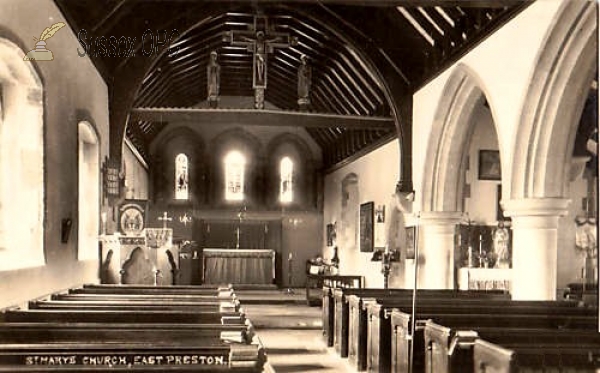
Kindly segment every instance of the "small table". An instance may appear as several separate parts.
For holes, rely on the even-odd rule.
[[[313,304],[322,300],[322,291],[323,287],[334,288],[362,288],[364,280],[363,276],[355,275],[336,275],[314,274],[306,274],[306,299],[309,306]],[[310,289],[319,289],[319,296],[310,296]]]

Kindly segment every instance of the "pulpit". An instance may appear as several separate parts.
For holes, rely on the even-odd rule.
[[[275,276],[275,253],[273,250],[261,249],[233,249],[205,248],[203,251],[203,283],[208,284],[232,284],[255,285],[269,285],[274,284]]]

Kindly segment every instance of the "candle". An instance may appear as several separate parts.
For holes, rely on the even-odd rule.
[[[385,254],[389,254],[390,253],[389,246],[390,245],[386,245],[385,248]]]
[[[102,212],[101,215],[101,224],[102,222],[101,230],[101,234],[104,235],[106,234],[106,224],[107,216],[106,212]]]
[[[292,260],[293,255],[290,251],[288,258],[288,260]]]

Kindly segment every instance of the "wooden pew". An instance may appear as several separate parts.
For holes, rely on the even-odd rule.
[[[46,310],[40,309],[24,310],[16,308],[7,309],[0,313],[0,321],[5,322],[76,322],[83,323],[87,322],[98,323],[192,323],[215,324],[244,324],[246,319],[244,313],[238,312],[197,312],[186,310],[120,310],[116,309],[100,310],[88,310],[66,309]]]
[[[375,298],[359,296],[354,294],[347,296],[348,302],[348,357],[350,362],[359,370],[365,370],[367,366],[368,326],[367,304],[388,301],[393,303],[400,302],[412,304],[412,291],[397,292],[389,296],[382,296]],[[456,299],[460,299],[464,302],[478,301],[481,299],[490,299],[507,298],[507,295],[495,292],[469,291],[439,290],[419,290],[419,299],[430,299],[436,302],[452,302]],[[345,337],[343,332],[340,337]]]
[[[465,367],[470,367],[474,365],[473,354],[473,346],[476,339],[482,338],[488,341],[506,346],[519,345],[542,345],[547,346],[574,343],[600,346],[600,333],[594,330],[552,329],[510,328],[478,327],[473,324],[473,330],[446,327],[429,320],[425,327],[425,371],[442,373],[449,372],[463,372]]]
[[[234,295],[219,294],[215,295],[198,295],[176,294],[67,294],[57,293],[41,299],[79,301],[87,301],[91,300],[102,301],[120,301],[124,300],[129,301],[143,301],[182,302],[223,301],[228,301],[233,302],[237,301],[237,297]]]
[[[220,312],[208,312],[200,307],[213,307],[226,302],[217,298],[218,302],[199,301],[189,298],[182,301],[181,296],[170,296],[153,301],[146,299],[131,300],[126,297],[117,301],[110,299],[86,301],[76,300],[44,301],[30,301],[31,310],[21,310],[15,307],[3,311],[0,326],[0,371],[32,372],[37,371],[63,371],[55,365],[69,365],[69,371],[115,371],[114,368],[142,367],[137,371],[148,371],[149,367],[156,371],[210,371],[261,372],[265,360],[264,351],[260,342],[253,334],[251,326],[242,313],[231,310]],[[16,320],[27,320],[31,322],[13,323]],[[52,306],[46,311],[41,308]],[[69,361],[63,358],[68,355]]]
[[[496,307],[485,313],[476,313],[466,312],[455,314],[445,314],[443,310],[438,312],[424,313],[417,309],[415,334],[412,343],[414,343],[413,372],[424,372],[425,346],[424,330],[426,320],[432,320],[441,325],[472,325],[476,323],[478,327],[508,327],[519,328],[525,325],[531,328],[549,328],[553,329],[570,328],[588,330],[597,326],[597,318],[586,315],[566,315],[556,314],[552,315],[536,314],[503,314],[499,316],[495,311],[500,307]],[[404,312],[394,309],[391,314],[392,334],[392,356],[391,360],[392,368],[396,371],[403,371],[408,368],[410,343],[405,336],[410,335],[411,317],[410,311]]]
[[[328,286],[323,286],[322,295],[322,314],[323,336],[326,343],[327,347],[332,347],[334,344],[334,331],[335,309],[335,303],[333,294],[335,289]]]
[[[582,316],[583,315],[594,316],[597,312],[593,310],[586,311],[577,307],[577,302],[516,301],[489,299],[476,300],[472,299],[464,300],[432,300],[424,299],[417,302],[417,312],[422,313],[429,313],[458,314],[479,313],[514,314],[541,315],[554,314]],[[391,364],[391,340],[392,332],[390,316],[392,309],[397,308],[406,313],[412,313],[412,302],[404,301],[391,301],[387,304],[371,302],[366,304],[368,316],[367,349],[367,370],[372,372],[389,371]]]
[[[164,342],[170,341],[179,342],[188,341],[193,343],[198,338],[210,338],[242,343],[252,343],[255,335],[251,324],[248,320],[245,324],[230,325],[214,324],[195,324],[191,323],[181,324],[170,323],[166,324],[157,323],[153,324],[103,323],[38,322],[22,323],[0,323],[0,344],[13,343],[23,343],[34,341],[41,343],[71,342],[75,341],[100,343],[101,342],[109,343],[122,341],[135,342],[153,341]]]
[[[172,286],[131,285],[84,284],[83,286],[76,288],[69,289],[69,293],[74,294],[172,294],[195,295],[205,295],[228,294],[233,295],[234,292],[231,286],[215,286],[211,285],[201,286],[183,286],[185,285]]]
[[[480,373],[493,373],[497,372],[508,373],[544,373],[548,372],[575,373],[596,373],[600,368],[600,346],[594,345],[571,344],[550,346],[539,345],[537,346],[525,345],[505,347],[480,339],[476,339],[473,349],[474,361],[472,371]]]
[[[28,308],[31,310],[35,309],[56,310],[109,310],[113,309],[126,310],[135,310],[139,309],[154,310],[184,310],[202,312],[235,312],[239,311],[239,303],[217,301],[209,302],[211,301],[194,302],[190,301],[186,302],[173,301],[173,302],[133,301],[73,301],[51,300],[37,300],[28,302]]]
[[[350,296],[364,297],[405,297],[412,297],[413,289],[396,289],[364,288],[360,289],[354,288],[339,288],[333,290],[335,316],[330,316],[326,313],[331,312],[324,308],[324,314],[323,319],[330,317],[334,319],[332,332],[325,328],[325,333],[333,333],[333,345],[337,353],[342,357],[348,357],[348,340],[350,320],[349,299]],[[508,299],[509,295],[499,291],[490,291],[486,292],[480,291],[461,291],[460,293],[467,297],[485,293],[485,295],[496,298]],[[422,289],[418,291],[419,296],[430,296],[443,295],[458,292],[454,290],[436,289]]]

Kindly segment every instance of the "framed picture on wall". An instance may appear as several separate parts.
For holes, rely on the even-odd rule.
[[[479,150],[479,180],[501,180],[501,167],[500,160],[499,151],[495,150]]]
[[[360,205],[359,227],[360,239],[360,252],[373,252],[374,248],[374,202],[368,202]]]

